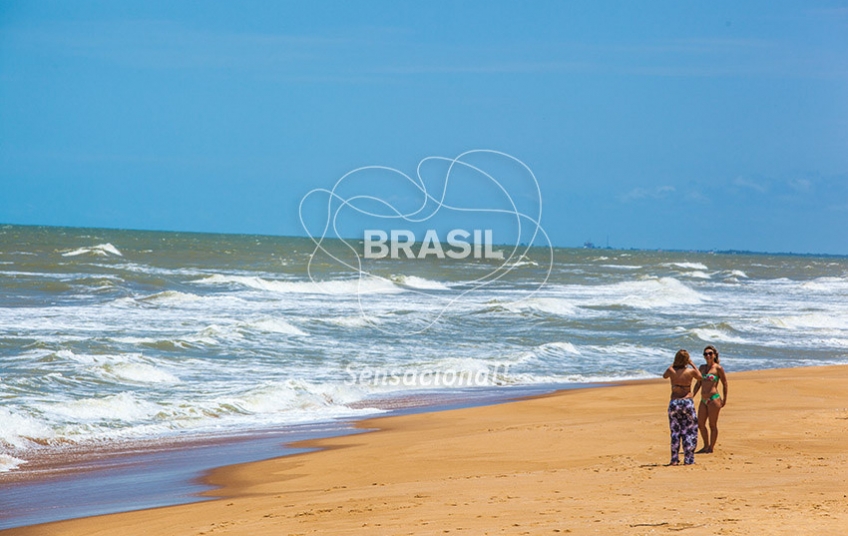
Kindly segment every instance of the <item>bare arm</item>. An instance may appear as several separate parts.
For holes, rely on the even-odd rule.
[[[701,380],[702,382],[703,377],[700,371],[694,364],[690,359],[689,365],[693,368],[693,374],[697,381],[697,386],[700,386]]]
[[[701,373],[701,379],[698,379],[695,386],[693,393],[693,396],[697,395],[702,386],[702,382],[703,374],[698,368],[698,372]]]
[[[719,366],[718,368],[719,378],[723,388],[724,393],[724,397],[722,399],[722,408],[726,404],[728,393],[728,385],[725,373],[723,367]]]

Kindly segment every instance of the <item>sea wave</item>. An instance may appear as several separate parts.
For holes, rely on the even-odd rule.
[[[698,270],[705,271],[709,269],[705,264],[698,262],[673,262],[671,263],[663,263],[662,266],[669,267],[674,267],[689,270]]]
[[[600,285],[592,288],[596,297],[588,299],[589,304],[597,306],[625,306],[640,309],[655,309],[673,307],[683,305],[696,305],[709,301],[709,298],[674,278],[668,277],[647,277],[639,280],[622,282],[609,285]]]
[[[415,276],[403,275],[399,275],[397,276],[392,276],[390,280],[401,286],[414,289],[429,290],[451,290],[448,286],[443,283]]]
[[[21,465],[27,463],[26,461],[16,457],[4,454],[0,454],[0,473],[7,472],[17,468]]]
[[[737,335],[730,331],[725,329],[709,328],[697,328],[690,330],[690,333],[701,340],[710,343],[719,343],[717,342],[740,344],[751,344],[755,342],[750,339],[746,339]]]
[[[379,317],[368,315],[364,315],[339,316],[326,318],[318,318],[317,320],[323,323],[349,328],[360,328],[371,327],[378,325],[382,322]]]
[[[775,317],[771,316],[761,319],[760,323],[770,326],[791,331],[804,330],[827,330],[831,331],[844,332],[848,331],[848,311],[841,314],[834,312],[819,312]]]
[[[566,299],[559,298],[537,297],[510,302],[504,302],[494,301],[495,306],[514,313],[543,313],[566,317],[571,317],[578,316],[580,312],[579,308]]]
[[[711,275],[705,272],[698,270],[687,272],[683,274],[683,276],[698,279],[711,279]]]
[[[53,439],[56,434],[52,429],[35,418],[20,412],[14,412],[0,406],[0,446],[17,449],[24,449],[35,444],[42,444]]]
[[[309,334],[282,319],[276,318],[262,318],[245,322],[238,323],[239,328],[249,330],[271,333],[307,337]]]
[[[605,264],[600,266],[604,268],[616,269],[625,270],[638,270],[644,267],[641,265],[636,265],[614,264]]]
[[[179,304],[201,300],[204,299],[200,296],[194,294],[171,290],[167,290],[150,295],[138,298],[136,300],[143,303],[175,304]]]
[[[173,384],[180,383],[180,379],[174,375],[153,365],[142,363],[118,363],[104,365],[102,371],[103,376],[122,383],[141,384]]]
[[[114,246],[110,243],[106,243],[88,247],[84,247],[62,253],[62,257],[71,257],[83,255],[101,256],[103,257],[111,255],[116,256],[123,256],[123,254]]]
[[[254,276],[240,276],[216,274],[194,281],[195,284],[210,285],[237,285],[253,289],[278,293],[307,294],[324,294],[349,295],[398,293],[404,290],[390,281],[382,278],[368,278],[345,280],[315,281],[294,281],[272,280]]]

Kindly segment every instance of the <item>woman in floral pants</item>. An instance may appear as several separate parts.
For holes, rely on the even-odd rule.
[[[694,463],[694,454],[697,444],[698,426],[697,417],[694,406],[691,385],[693,379],[700,381],[702,377],[700,372],[692,362],[689,353],[682,349],[677,352],[673,363],[665,372],[663,377],[670,379],[672,391],[668,411],[669,422],[671,434],[671,460],[670,465],[678,465],[680,444],[683,443],[684,457],[684,464],[689,465]]]

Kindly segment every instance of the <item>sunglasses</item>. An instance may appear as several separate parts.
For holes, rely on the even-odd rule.
[[[716,354],[712,351],[707,351],[702,354],[705,356],[709,356],[714,355]]]

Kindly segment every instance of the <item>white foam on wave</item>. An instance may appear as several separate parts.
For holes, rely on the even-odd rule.
[[[708,270],[708,267],[702,263],[696,262],[674,262],[670,263],[665,263],[661,266],[671,267],[675,267],[688,270],[700,270],[704,271]]]
[[[307,336],[310,335],[293,325],[281,319],[275,318],[264,318],[252,321],[240,323],[240,327],[263,332],[297,336]]]
[[[240,276],[216,274],[193,282],[208,285],[230,285],[235,284],[253,289],[278,293],[309,294],[326,294],[349,295],[395,293],[404,291],[389,280],[375,277],[350,280],[318,281],[291,281],[271,280],[254,276]]]
[[[631,360],[636,357],[642,361],[652,361],[658,363],[670,358],[668,349],[641,346],[628,343],[622,343],[607,345],[578,345],[565,341],[559,341],[540,345],[527,352],[522,352],[515,363],[526,363],[543,361],[561,364],[579,362],[586,368],[610,369],[622,369],[622,359]],[[570,361],[560,361],[565,357]]]
[[[657,278],[649,277],[638,280],[599,286],[593,289],[596,297],[589,300],[589,304],[602,306],[621,305],[641,309],[650,309],[670,307],[682,305],[694,305],[709,301],[706,297],[674,278],[668,277]]]
[[[358,315],[354,316],[342,316],[326,318],[319,318],[321,322],[349,328],[360,328],[371,327],[380,324],[381,320],[377,317],[369,315]]]
[[[178,377],[158,366],[156,362],[138,353],[122,354],[77,354],[65,348],[52,354],[59,358],[84,365],[84,370],[91,374],[112,382],[123,383],[148,384],[175,384],[181,381]]]
[[[806,291],[810,291],[826,293],[832,293],[843,294],[848,293],[848,278],[830,277],[820,277],[802,284],[800,287]]]
[[[687,272],[681,275],[688,277],[698,279],[711,279],[711,275],[705,272],[698,270]]]
[[[695,328],[690,331],[693,335],[706,342],[719,342],[739,344],[749,344],[753,342],[743,338],[732,334],[724,330],[711,328]]]
[[[0,454],[0,473],[7,472],[12,470],[27,462],[26,461],[16,457],[4,454]]]
[[[365,396],[365,392],[356,386],[333,383],[312,382],[300,379],[291,379],[281,382],[270,382],[237,395],[216,399],[216,413],[223,414],[235,412],[268,418],[284,414],[290,417],[310,418],[314,420],[320,415],[324,419],[360,413],[346,405],[360,400]]]
[[[391,279],[393,282],[405,287],[424,290],[451,290],[448,286],[440,282],[427,279],[415,276],[399,275],[401,276],[392,276]]]
[[[848,330],[848,315],[842,314],[819,312],[815,312],[797,315],[793,315],[778,317],[767,317],[763,319],[764,323],[770,326],[793,331],[802,330],[821,330],[838,331],[843,332]]]
[[[219,344],[219,341],[235,341],[244,339],[244,337],[235,325],[226,325],[212,324],[207,326],[192,336],[182,337],[186,342],[212,346]]]
[[[637,265],[615,264],[605,264],[600,267],[613,269],[628,270],[638,270],[644,267],[641,265]]]
[[[527,259],[523,256],[521,258],[511,263],[508,263],[503,266],[511,268],[516,268],[524,266],[540,266],[537,262]]]
[[[579,309],[569,301],[565,299],[559,298],[535,297],[502,304],[507,311],[520,313],[529,311],[532,312],[539,312],[557,315],[557,316],[572,317],[579,315]]]
[[[110,243],[106,243],[90,247],[84,247],[62,253],[62,257],[72,257],[81,255],[106,256],[112,255],[117,256],[123,256],[121,252],[114,246]]]
[[[8,409],[0,406],[0,445],[5,445],[20,449],[25,448],[33,442],[43,443],[54,438],[55,434],[51,428],[29,416],[14,413]]]
[[[178,291],[168,290],[140,298],[136,300],[146,303],[179,304],[190,302],[195,302],[204,299],[197,295]]]
[[[148,401],[139,399],[132,392],[122,392],[116,394],[99,397],[94,397],[48,403],[41,403],[37,404],[40,410],[49,415],[58,416],[73,423],[104,421],[119,421],[130,423],[149,419],[161,411],[159,406]]]
[[[109,376],[113,377],[119,381],[142,384],[173,384],[180,383],[180,379],[176,376],[168,372],[151,365],[143,363],[119,363],[115,365],[108,365],[104,367],[104,373]]]
[[[537,349],[542,352],[570,355],[581,355],[581,351],[573,344],[569,342],[555,342],[551,343],[547,343],[540,346]]]

